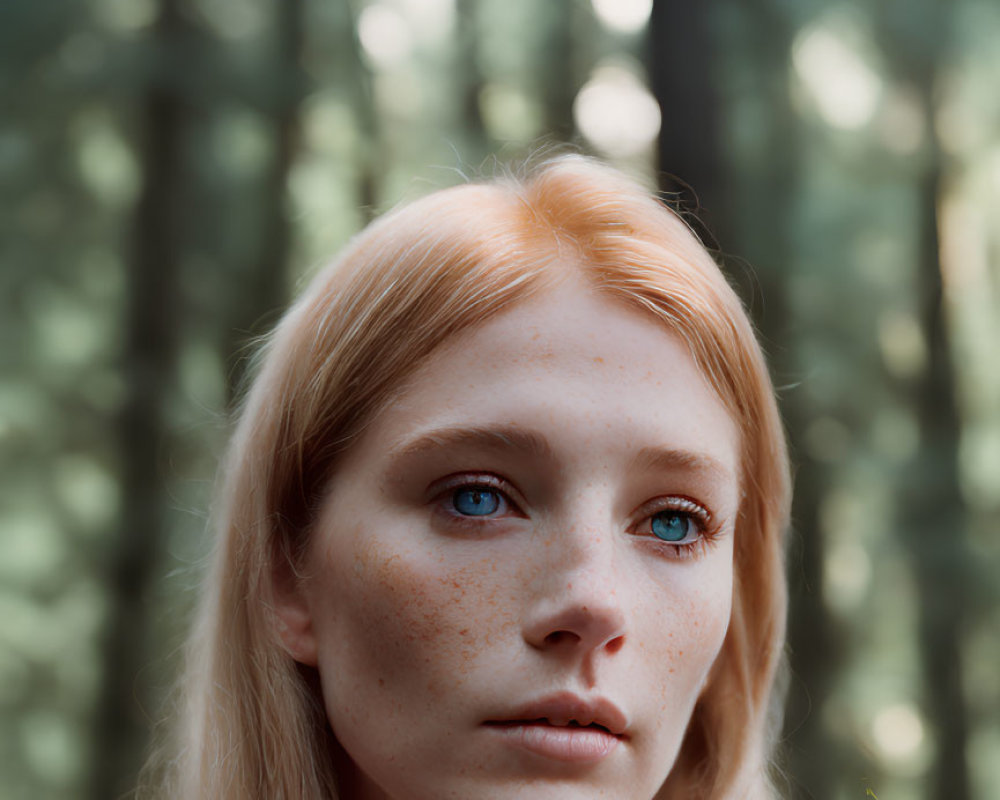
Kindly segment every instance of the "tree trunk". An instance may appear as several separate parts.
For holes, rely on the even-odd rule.
[[[538,67],[541,85],[544,114],[545,135],[557,143],[571,142],[574,132],[573,104],[580,85],[580,80],[575,68],[574,51],[574,12],[577,4],[569,0],[550,0],[546,5],[544,18],[547,22],[545,42],[544,60]]]
[[[362,135],[362,140],[358,160],[357,192],[359,205],[366,213],[366,222],[373,219],[377,210],[379,175],[377,166],[381,161],[379,150],[379,133],[378,114],[371,77],[363,56],[357,29],[357,16],[354,10],[353,0],[343,3],[343,15],[346,39],[351,55],[353,79],[351,83],[352,101]]]
[[[662,121],[658,141],[658,154],[661,190],[675,197],[677,206],[687,212],[688,221],[706,246],[714,250],[720,249],[714,234],[721,237],[730,212],[726,200],[729,188],[725,166],[721,161],[720,99],[714,80],[713,71],[717,56],[712,29],[712,4],[687,0],[654,0],[649,25],[649,57],[651,90],[659,103]]]
[[[961,424],[955,397],[954,374],[945,315],[939,248],[937,208],[941,195],[941,153],[932,133],[931,153],[924,173],[920,178],[920,244],[918,258],[920,297],[919,319],[927,344],[927,369],[911,388],[921,436],[921,445],[908,472],[901,498],[900,533],[911,552],[919,588],[919,641],[923,667],[925,711],[935,733],[936,755],[926,797],[930,800],[967,800],[972,796],[965,753],[968,736],[967,708],[962,687],[962,635],[967,606],[965,585],[970,573],[965,539],[967,518],[959,483],[958,458]],[[922,76],[928,131],[933,131],[933,106],[929,75]]]
[[[300,67],[304,41],[304,0],[283,0],[276,7],[276,63],[267,67],[267,73],[277,76],[272,105],[272,156],[264,179],[259,256],[246,284],[242,286],[241,302],[229,331],[230,340],[226,348],[227,361],[240,351],[250,337],[269,329],[288,301],[287,270],[291,235],[288,210],[288,179],[298,147],[300,106],[305,87],[305,78]],[[229,372],[228,394],[231,407],[243,380],[245,359],[240,359]]]
[[[927,800],[967,800],[972,796],[966,750],[968,739],[968,710],[962,686],[963,658],[962,638],[968,607],[966,584],[971,573],[966,541],[967,515],[960,488],[959,447],[962,426],[955,393],[955,373],[947,324],[940,256],[938,207],[941,200],[944,158],[937,134],[935,85],[940,65],[951,44],[953,11],[943,0],[928,0],[918,5],[889,0],[881,9],[879,32],[895,78],[915,86],[923,107],[927,146],[921,154],[916,182],[919,206],[917,267],[918,319],[926,344],[927,361],[921,375],[900,385],[915,410],[920,432],[920,446],[904,476],[899,495],[899,536],[910,553],[919,590],[918,639],[923,675],[923,707],[934,736],[935,752],[930,778],[925,784]]]
[[[488,139],[480,106],[480,96],[485,83],[477,56],[481,45],[479,34],[478,13],[481,4],[475,0],[458,0],[456,7],[458,44],[455,67],[456,91],[455,95],[461,108],[461,129],[468,138],[468,152],[472,152],[477,163],[487,154]]]
[[[172,390],[175,349],[174,326],[180,232],[178,224],[182,165],[181,132],[184,108],[165,59],[184,27],[176,0],[160,0],[158,17],[151,33],[153,51],[160,57],[142,104],[142,162],[144,182],[134,218],[127,284],[128,302],[122,369],[127,389],[118,424],[121,458],[121,528],[111,549],[107,577],[109,612],[102,644],[103,680],[95,722],[95,748],[90,796],[97,800],[117,797],[133,785],[148,735],[148,724],[134,687],[143,662],[146,626],[145,592],[164,537],[164,480],[158,456],[165,441],[164,405]]]

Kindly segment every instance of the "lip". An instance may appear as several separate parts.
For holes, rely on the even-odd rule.
[[[501,736],[511,745],[543,757],[559,761],[584,764],[597,762],[611,754],[621,742],[627,741],[627,720],[623,712],[609,700],[600,697],[588,699],[566,692],[537,699],[486,720],[483,724]]]

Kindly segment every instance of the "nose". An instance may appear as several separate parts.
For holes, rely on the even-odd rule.
[[[624,645],[626,636],[624,615],[615,603],[604,601],[562,603],[550,613],[541,615],[525,627],[525,639],[534,648],[545,651],[587,654],[599,652],[615,653]]]
[[[606,537],[594,532],[586,533],[578,530],[554,535],[546,546],[552,555],[538,565],[532,593],[532,600],[523,625],[524,640],[533,648],[546,653],[584,657],[598,653],[615,654],[625,645],[627,633],[627,617],[621,595],[628,592],[616,564],[613,543]]]

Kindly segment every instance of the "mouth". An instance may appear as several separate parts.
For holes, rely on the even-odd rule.
[[[608,756],[621,744],[629,740],[625,715],[614,704],[602,698],[586,700],[571,694],[563,693],[534,701],[499,717],[486,720],[484,726],[497,732],[509,745],[547,759],[565,762],[588,764],[597,762]]]
[[[606,726],[596,722],[592,722],[584,724],[574,719],[563,722],[557,722],[545,717],[541,717],[534,719],[520,719],[495,721],[490,720],[483,724],[488,726],[505,727],[528,726],[538,726],[573,729],[591,729],[621,738],[623,734],[615,734]]]

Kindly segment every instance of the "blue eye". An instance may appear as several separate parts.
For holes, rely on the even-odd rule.
[[[471,486],[455,490],[452,496],[452,503],[455,510],[459,513],[466,516],[485,516],[495,513],[500,507],[500,496],[497,491],[481,486]]]
[[[656,537],[666,542],[680,542],[684,540],[693,532],[694,522],[689,515],[670,510],[654,515],[651,520],[651,530]]]

